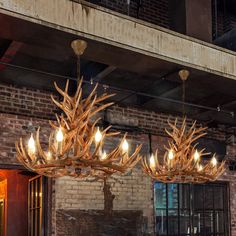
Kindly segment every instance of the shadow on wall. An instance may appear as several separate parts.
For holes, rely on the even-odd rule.
[[[91,210],[87,211],[83,210],[61,210],[57,210],[56,216],[57,220],[57,235],[60,236],[70,235],[73,236],[139,236],[143,235],[143,226],[145,222],[142,211],[113,211],[112,215],[108,216],[101,210]]]

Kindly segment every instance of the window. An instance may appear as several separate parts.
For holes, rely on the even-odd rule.
[[[173,184],[155,183],[155,198],[156,220],[156,229],[157,235],[161,235],[165,236],[172,235],[185,236],[189,235],[206,236],[229,236],[228,213],[228,200],[227,185],[223,183],[197,184],[196,185],[186,184]]]
[[[44,186],[45,178],[41,176],[37,176],[29,180],[29,187],[28,185],[29,191],[29,196],[28,194],[29,200],[29,212],[28,216],[29,220],[29,236],[40,236],[44,235],[43,232],[44,221],[43,212],[43,202]]]

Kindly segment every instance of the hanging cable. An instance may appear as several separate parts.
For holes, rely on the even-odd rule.
[[[153,152],[152,145],[152,134],[150,133],[148,133],[149,147],[149,152],[150,156],[151,156]]]

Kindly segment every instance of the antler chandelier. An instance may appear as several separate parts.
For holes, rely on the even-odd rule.
[[[203,151],[206,149],[198,150],[196,141],[200,138],[206,135],[206,127],[202,127],[198,128],[196,125],[196,120],[188,129],[185,116],[182,123],[179,127],[177,118],[174,123],[168,122],[171,130],[166,130],[166,132],[170,138],[168,142],[168,146],[165,147],[166,151],[162,160],[161,158],[160,160],[157,150],[155,154],[151,154],[150,157],[145,157],[142,161],[144,171],[154,179],[162,182],[189,183],[203,183],[209,181],[214,181],[223,173],[224,169],[225,161],[218,165],[215,153],[210,161],[201,160],[202,157],[211,154]],[[185,70],[181,70],[179,74],[183,82],[183,105],[185,98],[185,92],[184,81],[189,77],[189,72]]]
[[[112,96],[105,93],[98,97],[96,92],[98,83],[87,98],[82,99],[82,79],[79,81],[79,70],[80,63],[78,63],[78,87],[73,97],[68,94],[69,81],[67,81],[64,91],[55,84],[55,88],[63,98],[62,102],[57,101],[52,95],[52,100],[58,108],[64,111],[60,116],[56,115],[56,122],[49,122],[52,128],[49,138],[48,146],[41,144],[40,139],[40,127],[35,134],[32,134],[27,142],[21,138],[19,142],[16,142],[17,158],[25,167],[39,174],[51,177],[70,176],[82,178],[85,177],[105,178],[115,173],[123,174],[130,170],[141,158],[139,154],[142,145],[137,146],[132,154],[127,141],[125,134],[116,148],[109,152],[104,149],[104,144],[107,137],[116,136],[120,134],[117,132],[109,132],[111,125],[102,131],[97,125],[100,119],[99,117],[94,121],[91,120],[101,111],[114,103],[106,103],[101,105],[101,102]],[[72,47],[79,59],[86,47],[86,42],[80,40],[72,41]]]

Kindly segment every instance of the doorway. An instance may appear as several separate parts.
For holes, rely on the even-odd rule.
[[[23,170],[4,169],[0,169],[0,236],[28,236],[28,187],[30,179],[36,174]]]

